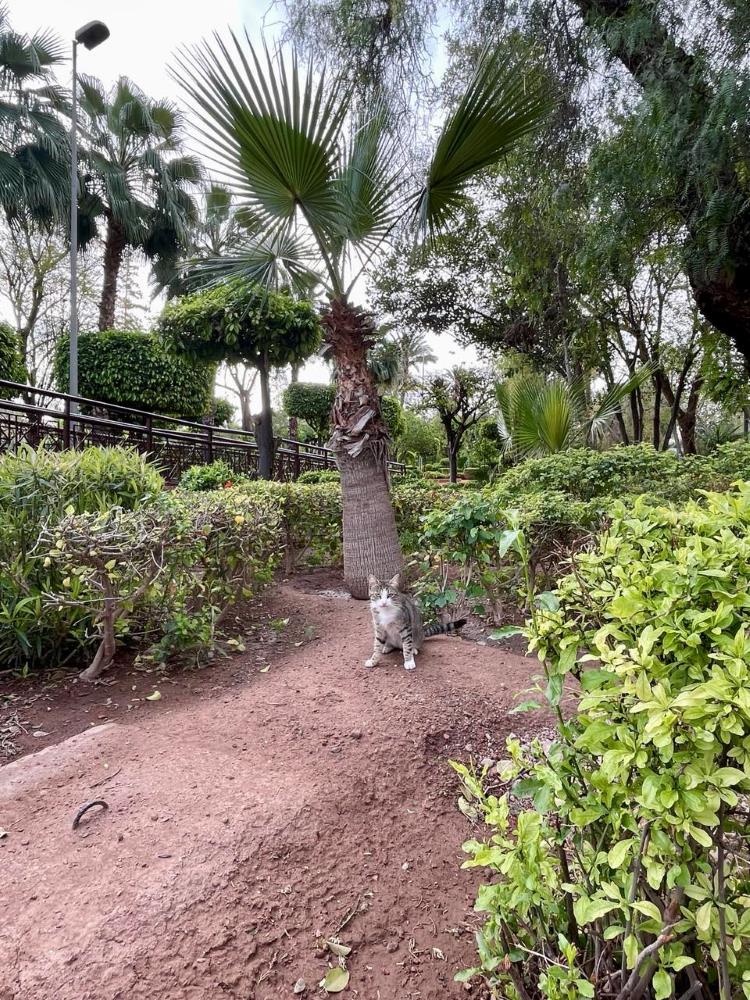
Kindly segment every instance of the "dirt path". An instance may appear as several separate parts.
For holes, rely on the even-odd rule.
[[[473,961],[472,907],[475,878],[458,868],[468,823],[455,808],[455,785],[446,757],[499,754],[505,737],[520,721],[507,715],[515,692],[527,686],[532,663],[458,638],[431,640],[411,675],[391,655],[374,671],[361,666],[371,646],[367,605],[315,590],[314,578],[280,586],[271,599],[278,615],[316,626],[317,639],[281,653],[263,673],[250,652],[235,662],[248,664],[244,683],[171,706],[169,695],[116,723],[106,723],[0,769],[0,886],[0,1000],[269,1000],[292,996],[296,980],[305,979],[307,997],[315,997],[328,960],[315,941],[332,934],[349,917],[339,936],[351,947],[349,996],[373,1000],[421,1000],[480,995],[452,982],[453,971]],[[110,810],[89,812],[75,833],[70,823],[81,803],[102,796]],[[523,727],[544,727],[547,720],[528,718]]]

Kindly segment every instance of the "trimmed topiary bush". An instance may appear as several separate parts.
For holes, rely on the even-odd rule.
[[[16,332],[9,324],[0,322],[0,379],[21,383],[25,383],[27,377],[20,353],[18,336]],[[9,394],[9,390],[0,389],[0,398],[6,398]]]
[[[99,333],[83,333],[79,339],[79,392],[82,396],[108,403],[189,419],[200,419],[211,411],[216,364],[198,362],[181,355],[170,354],[156,335],[137,332],[106,331]],[[54,372],[56,382],[61,391],[67,392],[69,387],[69,340],[64,336],[55,347]]]

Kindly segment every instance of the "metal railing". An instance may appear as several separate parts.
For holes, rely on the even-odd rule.
[[[172,417],[0,379],[0,395],[12,397],[0,400],[0,452],[11,451],[26,443],[34,447],[44,444],[54,449],[75,449],[93,445],[127,445],[149,456],[160,468],[168,483],[176,483],[188,467],[222,459],[237,473],[255,476],[258,471],[258,445],[252,432]],[[323,446],[306,444],[290,438],[275,438],[273,479],[293,482],[304,471],[337,468],[333,451]],[[401,463],[389,462],[390,474],[403,472],[405,467]]]

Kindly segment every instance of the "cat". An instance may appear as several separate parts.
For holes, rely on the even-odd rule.
[[[369,576],[369,597],[374,629],[374,647],[372,656],[365,662],[365,666],[372,667],[378,663],[382,655],[396,649],[402,649],[405,669],[412,670],[416,667],[415,658],[425,639],[437,635],[454,633],[466,623],[465,619],[424,627],[419,607],[413,598],[399,590],[400,578],[398,574],[385,584],[372,575]]]

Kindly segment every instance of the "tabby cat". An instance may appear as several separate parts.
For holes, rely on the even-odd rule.
[[[416,666],[414,657],[419,651],[425,639],[439,634],[451,634],[465,624],[465,619],[443,624],[436,624],[424,627],[419,607],[413,598],[399,590],[399,574],[386,583],[381,583],[375,576],[369,575],[369,592],[374,631],[374,647],[372,657],[365,662],[366,667],[375,666],[383,654],[396,649],[403,649],[404,665],[407,670],[413,670]]]

